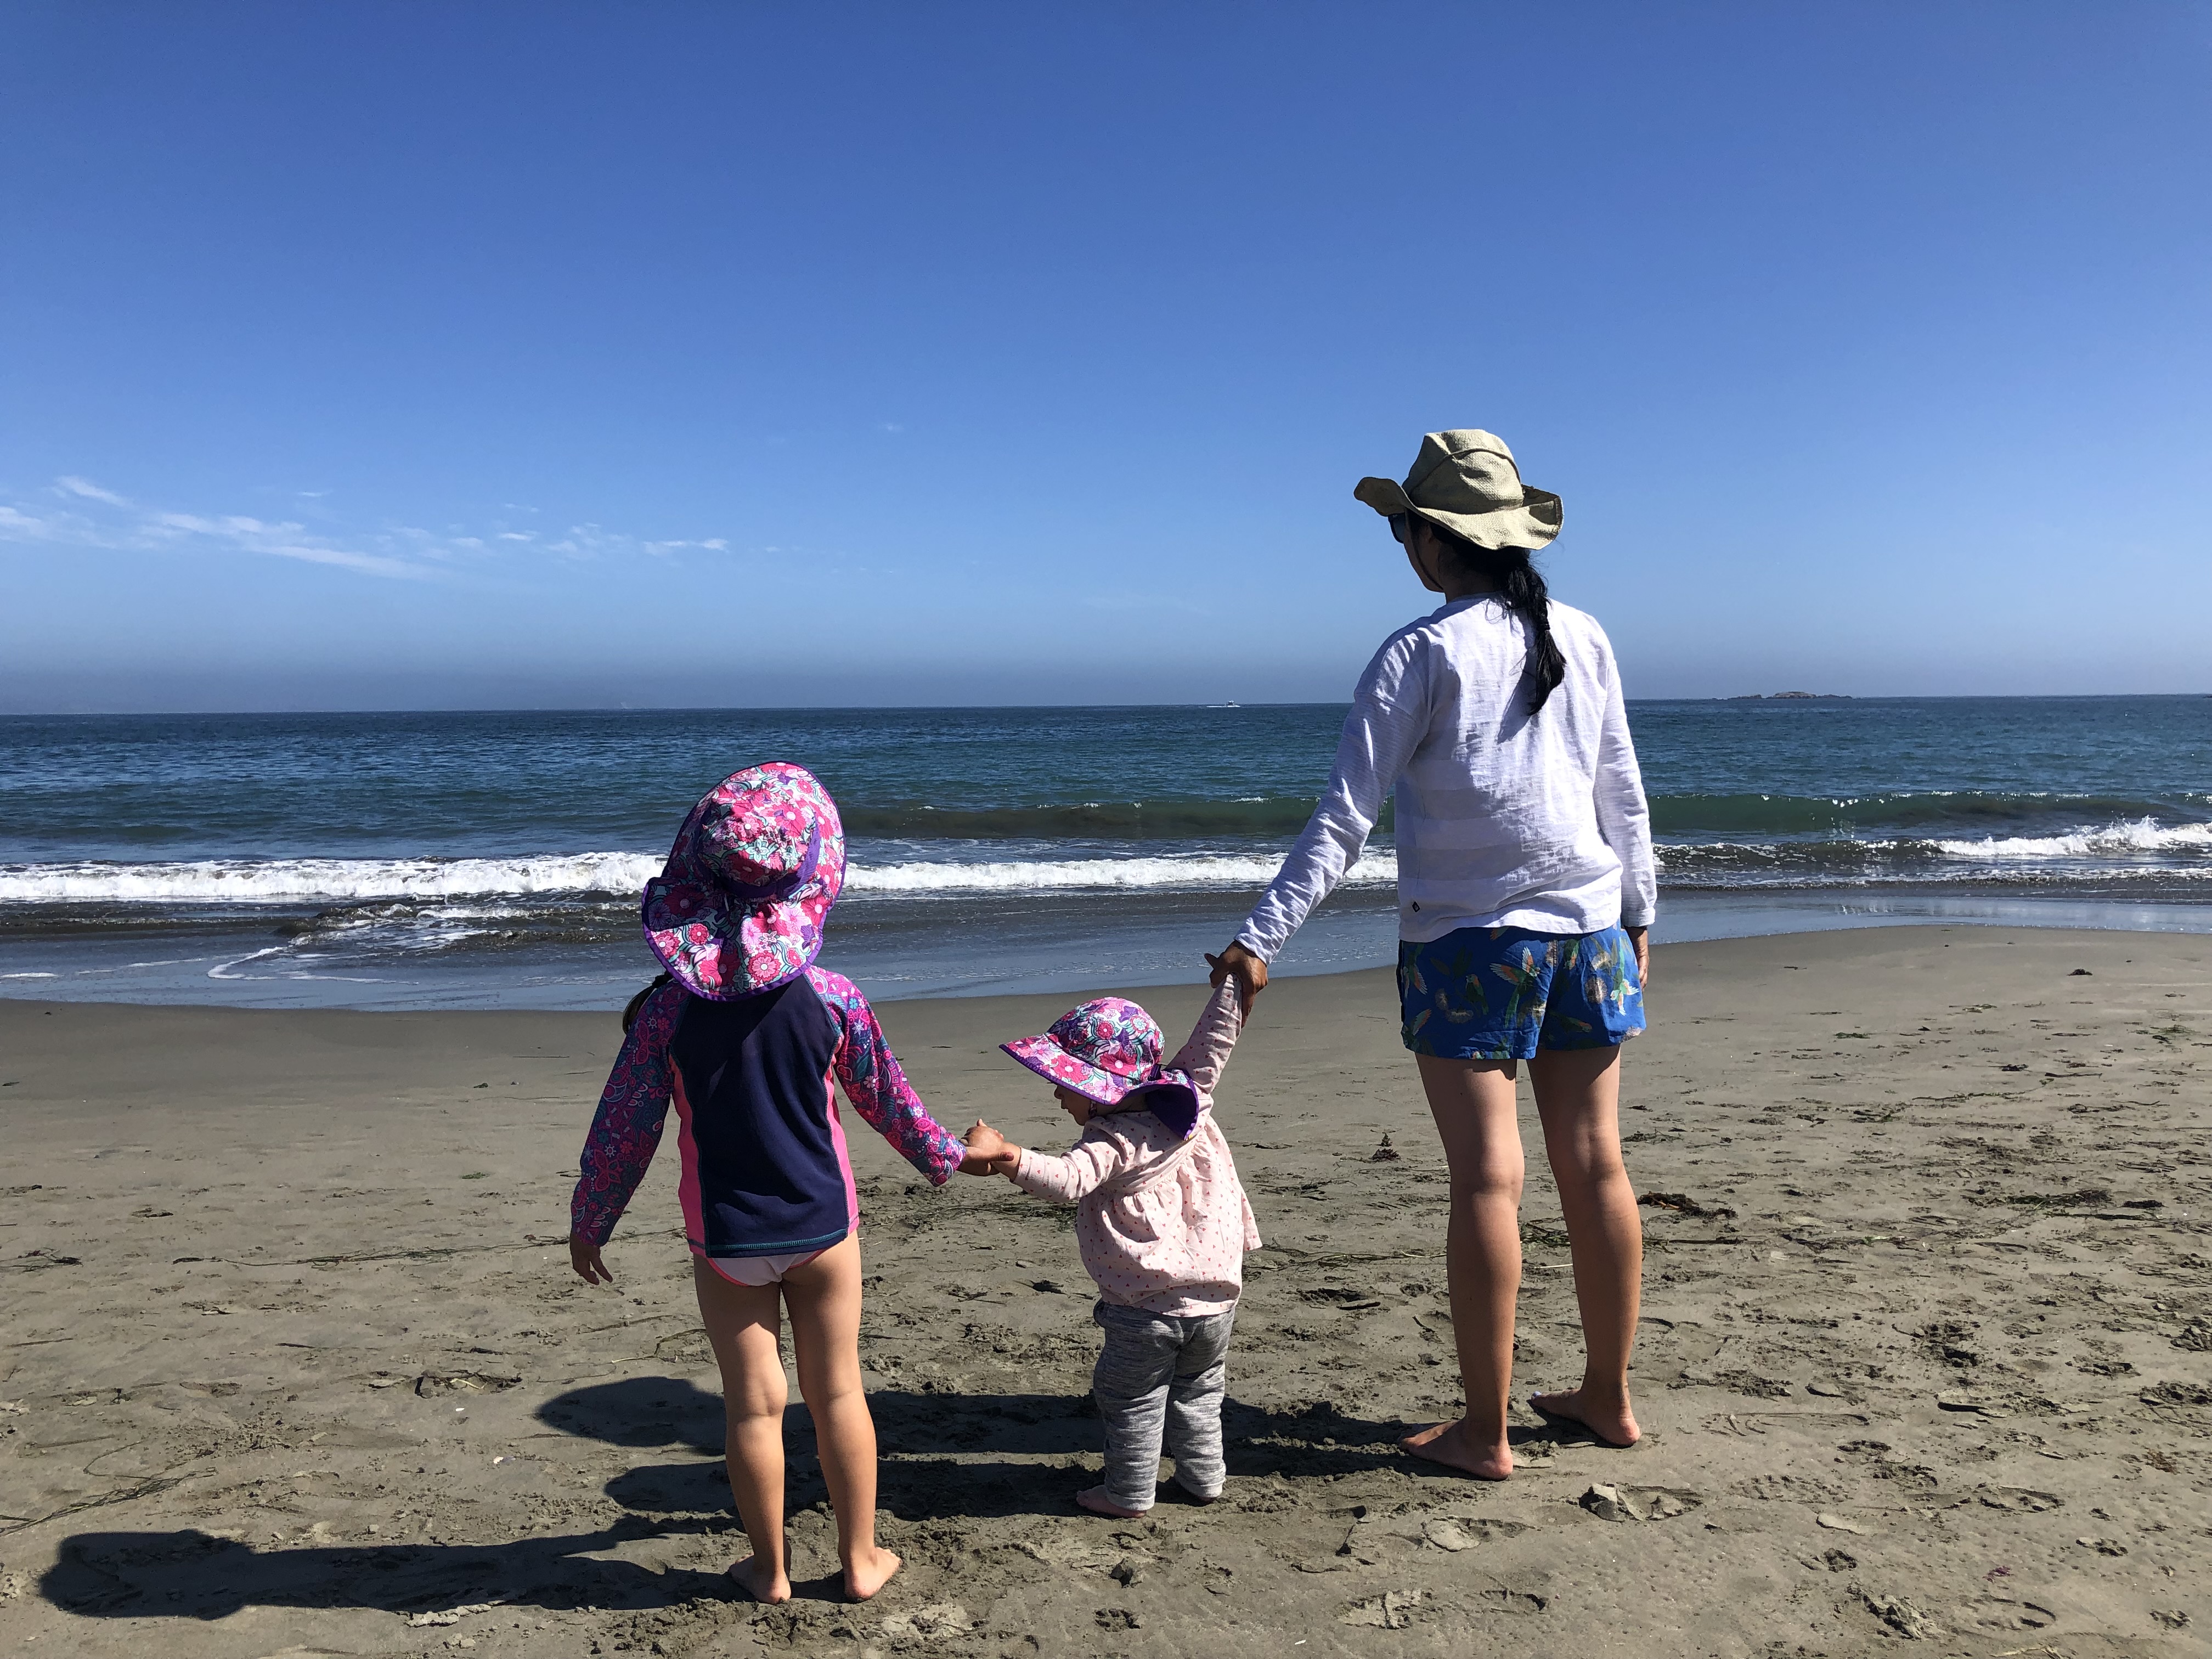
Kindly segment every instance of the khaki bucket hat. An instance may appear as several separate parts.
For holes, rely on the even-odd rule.
[[[1510,450],[1499,437],[1478,428],[1425,434],[1414,464],[1402,484],[1387,478],[1366,477],[1355,487],[1355,497],[1384,515],[1413,512],[1480,547],[1535,549],[1549,544],[1559,533],[1564,515],[1558,495],[1523,486]]]

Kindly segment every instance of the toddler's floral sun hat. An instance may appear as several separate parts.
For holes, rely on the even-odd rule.
[[[1133,1091],[1145,1091],[1144,1104],[1162,1121],[1187,1137],[1195,1127],[1197,1094],[1186,1073],[1164,1068],[1159,1062],[1164,1040],[1156,1022],[1139,1005],[1125,999],[1107,997],[1084,1003],[1061,1017],[1044,1034],[1001,1043],[1003,1050],[1030,1070],[1106,1108],[1116,1108]]]
[[[663,873],[646,884],[641,908],[646,941],[666,969],[688,991],[713,1000],[736,1000],[772,989],[805,973],[822,948],[822,921],[842,888],[846,849],[836,804],[817,778],[795,763],[771,763],[735,772],[696,805],[679,830]]]

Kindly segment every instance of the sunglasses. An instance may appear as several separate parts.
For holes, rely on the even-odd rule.
[[[1403,545],[1407,542],[1412,515],[1408,512],[1388,514],[1388,521],[1394,538]]]

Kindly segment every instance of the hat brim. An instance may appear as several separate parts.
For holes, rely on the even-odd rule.
[[[822,921],[834,901],[834,892],[822,890],[769,906],[738,907],[714,888],[662,879],[647,884],[643,905],[645,941],[658,959],[688,991],[710,1000],[735,1000],[762,994],[796,979],[814,963],[823,944]]]
[[[1138,1083],[1076,1058],[1048,1035],[1041,1035],[1003,1042],[1000,1048],[1017,1061],[1048,1081],[1066,1087],[1096,1103],[1106,1107],[1117,1106]]]
[[[1479,547],[1492,550],[1512,548],[1534,550],[1548,544],[1559,535],[1563,521],[1563,505],[1557,495],[1524,487],[1522,505],[1477,514],[1455,514],[1423,507],[1413,502],[1400,482],[1385,478],[1366,477],[1355,488],[1354,497],[1384,516],[1414,513]]]

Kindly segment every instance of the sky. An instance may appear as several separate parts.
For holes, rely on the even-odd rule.
[[[0,27],[0,711],[1340,700],[1383,635],[1432,607],[1353,483],[1406,471],[1425,429],[1487,427],[1565,504],[1565,531],[1541,560],[1555,595],[1604,623],[1632,696],[2212,691],[2212,4],[2203,3],[1214,4],[315,3],[11,0]]]

